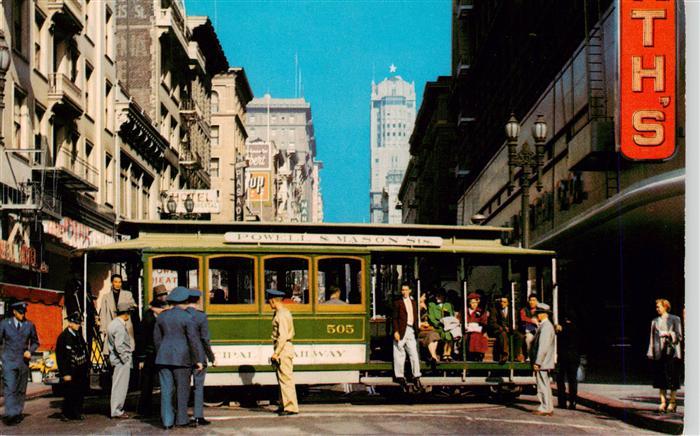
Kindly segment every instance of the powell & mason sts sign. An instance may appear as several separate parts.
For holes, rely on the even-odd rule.
[[[441,247],[443,242],[441,237],[394,236],[374,235],[332,234],[275,233],[255,232],[227,232],[224,236],[226,243],[251,244],[293,244],[326,245],[400,246],[427,247]]]

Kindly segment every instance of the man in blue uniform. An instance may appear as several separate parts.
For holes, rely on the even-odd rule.
[[[58,336],[56,344],[56,359],[64,393],[64,399],[62,407],[62,421],[84,420],[83,409],[84,396],[89,384],[89,363],[87,346],[81,331],[82,315],[76,311],[67,317],[68,327]]]
[[[208,360],[215,365],[215,357],[210,344],[210,339],[207,316],[203,311],[199,310],[199,303],[201,295],[201,291],[194,289],[190,289],[188,313],[192,316],[196,327],[197,334],[201,341],[202,346]],[[204,360],[204,367],[201,371],[193,370],[194,388],[194,423],[197,425],[207,425],[211,422],[206,420],[203,415],[204,383],[206,375],[206,360]]]
[[[26,312],[27,302],[16,302],[10,306],[13,316],[0,322],[0,344],[4,345],[1,358],[2,362],[3,383],[5,402],[5,413],[3,419],[6,425],[15,425],[21,423],[29,372],[28,364],[32,354],[38,348],[39,344],[36,328],[32,322],[26,319]]]
[[[190,389],[190,378],[193,367],[198,371],[203,371],[205,358],[201,341],[197,334],[195,325],[191,315],[185,311],[188,305],[189,289],[179,286],[172,290],[168,296],[168,302],[174,306],[157,317],[154,333],[154,341],[156,348],[156,364],[159,369],[159,377],[161,388],[161,415],[162,423],[165,429],[171,428],[174,424],[180,427],[189,426],[187,407]],[[173,408],[173,393],[177,393],[177,408],[176,417]],[[190,425],[196,426],[194,422]]]

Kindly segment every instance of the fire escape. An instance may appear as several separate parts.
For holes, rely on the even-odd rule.
[[[185,128],[186,133],[182,141],[182,150],[179,163],[180,167],[185,179],[187,188],[208,188],[208,181],[203,176],[204,167],[202,158],[197,151],[196,137],[195,132],[197,126],[203,119],[203,115],[195,102],[192,98],[183,98],[180,104],[180,112]]]

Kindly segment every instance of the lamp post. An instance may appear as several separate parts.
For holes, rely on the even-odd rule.
[[[544,149],[547,133],[547,126],[543,115],[538,115],[532,129],[532,133],[536,146],[535,151],[530,150],[528,143],[524,143],[520,150],[516,150],[520,132],[520,124],[512,113],[505,127],[508,149],[509,180],[507,192],[511,193],[514,188],[514,177],[517,169],[521,168],[520,179],[522,208],[521,215],[521,225],[522,231],[521,242],[522,248],[528,248],[530,240],[529,213],[529,194],[530,182],[533,172],[536,176],[536,190],[541,191],[543,187],[541,179],[541,174],[544,161]]]
[[[168,199],[166,206],[169,213],[172,217],[176,212],[177,208],[177,203],[173,195],[171,194]]]
[[[10,50],[6,40],[4,32],[0,30],[0,145],[4,145],[3,116],[4,106],[5,108],[4,101],[5,77],[10,65],[11,57]]]

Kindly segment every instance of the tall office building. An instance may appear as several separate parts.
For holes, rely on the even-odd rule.
[[[408,83],[396,74],[377,84],[372,83],[370,126],[371,166],[370,219],[371,223],[387,223],[398,224],[402,222],[401,209],[396,207],[398,203],[398,192],[409,161],[409,140],[414,124],[416,113],[416,98],[414,82]],[[396,69],[392,64],[390,70],[393,74]]]
[[[271,164],[274,177],[270,184],[269,199],[274,206],[274,212],[270,219],[285,222],[312,222],[323,214],[317,209],[322,206],[321,192],[319,188],[320,178],[317,172],[320,168],[316,159],[316,143],[310,103],[303,98],[274,98],[268,93],[261,98],[255,98],[247,104],[249,144],[258,139],[268,144],[277,151],[272,163],[262,172],[251,168],[247,175],[249,182],[249,194],[252,183],[259,191],[261,187],[257,180],[264,184]],[[249,209],[255,212],[256,201],[248,196]],[[263,210],[261,219],[268,220],[267,214]]]

